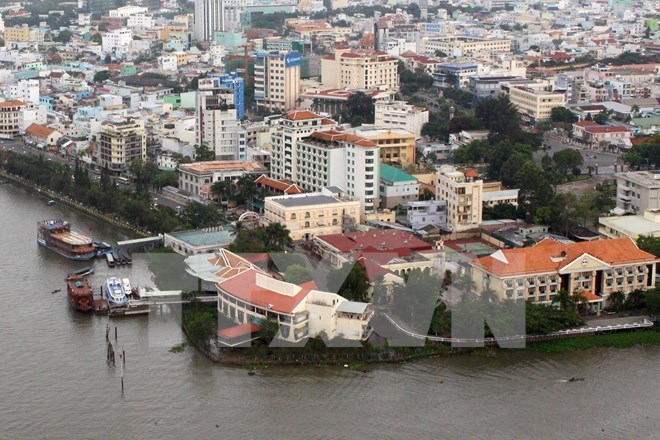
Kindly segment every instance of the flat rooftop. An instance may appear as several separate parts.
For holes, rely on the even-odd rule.
[[[660,224],[652,221],[642,216],[628,216],[606,217],[600,219],[601,223],[605,221],[609,227],[609,224],[616,228],[635,235],[645,235],[659,233],[660,231]]]
[[[616,175],[617,179],[620,178],[634,182],[641,185],[645,187],[660,187],[660,171],[638,171],[636,172],[631,172],[617,173]]]
[[[503,198],[512,198],[518,196],[519,190],[517,189],[511,189],[507,190],[493,191],[488,192],[484,192],[482,196],[483,201],[497,200]]]
[[[278,197],[268,198],[284,207],[298,207],[341,203],[341,201],[334,197],[328,195],[318,194],[311,195],[306,195],[295,197]]]
[[[257,162],[241,161],[209,161],[207,162],[198,162],[190,164],[181,164],[179,168],[189,172],[200,173],[211,173],[217,171],[223,171],[240,170],[248,172],[265,172],[266,170],[262,165]]]
[[[166,234],[182,241],[193,247],[201,247],[219,245],[228,245],[233,241],[232,232],[232,228],[226,226],[224,229],[215,231],[197,230],[174,232]]]

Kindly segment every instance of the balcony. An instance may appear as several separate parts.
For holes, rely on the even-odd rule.
[[[293,319],[293,323],[294,325],[298,325],[305,322],[309,320],[309,313],[305,312],[298,315],[295,315]]]

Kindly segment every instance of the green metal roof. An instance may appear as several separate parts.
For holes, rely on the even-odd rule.
[[[417,181],[417,179],[413,176],[400,169],[394,167],[380,162],[380,178],[388,182],[398,182]]]

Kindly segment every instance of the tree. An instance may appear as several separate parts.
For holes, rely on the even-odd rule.
[[[54,42],[68,43],[72,38],[73,35],[72,32],[67,29],[60,31],[53,39]]]
[[[533,218],[538,208],[546,205],[548,201],[552,199],[553,191],[544,174],[542,169],[529,160],[521,168],[516,175],[515,179],[518,184],[519,192],[518,201],[521,208],[527,213],[530,218]]]
[[[222,216],[218,213],[218,209],[217,205],[213,204],[206,205],[201,203],[193,202],[187,205],[181,213],[181,216],[186,222],[191,227],[195,229],[217,226],[223,220]]]
[[[553,298],[552,302],[559,305],[560,310],[564,311],[573,309],[575,303],[574,298],[569,292],[564,289],[560,289],[557,293]]]
[[[287,282],[292,283],[298,285],[305,283],[313,279],[308,269],[304,266],[300,264],[290,264],[284,273],[284,278]]]
[[[410,3],[406,8],[406,12],[411,15],[416,19],[419,19],[421,15],[421,11],[419,6],[415,3]]]
[[[290,237],[290,231],[283,225],[277,222],[270,222],[264,230],[264,244],[268,252],[272,252],[283,251],[292,243],[292,239]]]
[[[625,300],[625,294],[621,291],[614,291],[609,296],[610,310],[617,312],[622,310]]]
[[[475,110],[475,115],[491,133],[491,142],[494,143],[504,140],[516,142],[523,139],[522,131],[520,127],[521,123],[520,115],[515,107],[511,102],[508,96],[501,96],[496,98],[490,97],[480,101]]]
[[[577,122],[578,118],[575,114],[565,107],[554,107],[551,111],[551,117],[552,121],[557,122],[562,122],[571,123]]]
[[[344,263],[344,266],[338,269],[333,269],[328,275],[328,285],[336,287],[345,275],[345,278],[337,291],[338,294],[351,301],[356,301],[365,302],[369,300],[369,291],[371,286],[369,280],[366,270],[361,264],[357,263],[353,265],[346,276],[347,266],[353,263]]]
[[[215,152],[206,145],[205,144],[195,147],[195,161],[199,162],[206,161],[215,161]]]
[[[95,74],[93,78],[93,82],[96,83],[101,83],[107,81],[111,76],[111,72],[108,70],[104,70],[96,73]]]
[[[637,246],[642,250],[652,254],[657,257],[660,256],[660,237],[656,237],[651,235],[640,235],[637,239]]]
[[[212,184],[211,189],[212,194],[215,196],[222,206],[226,206],[226,204],[234,192],[234,187],[231,181],[227,180],[218,180]]]
[[[583,157],[580,151],[571,148],[567,148],[554,153],[552,158],[557,172],[564,176],[566,176],[570,170],[581,167],[584,161]]]
[[[358,115],[365,119],[363,120],[368,123],[374,123],[375,109],[373,99],[369,96],[368,96],[363,92],[358,92],[348,97],[346,104],[346,109],[342,114],[342,119],[345,121],[351,121],[354,116]]]
[[[603,110],[602,110],[594,117],[594,121],[602,125],[606,124],[613,112],[611,111],[613,110],[605,109]]]
[[[485,207],[483,210],[483,219],[486,220],[511,219],[515,219],[517,216],[517,207],[509,203],[499,203],[492,207]]]

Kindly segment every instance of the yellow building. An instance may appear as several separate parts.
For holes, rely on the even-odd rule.
[[[4,39],[6,43],[11,41],[12,42],[30,42],[30,29],[27,27],[11,27],[5,29],[4,35]]]
[[[177,60],[177,66],[179,67],[187,65],[189,61],[188,59],[188,55],[184,52],[173,52],[172,55],[176,56]]]
[[[345,225],[356,226],[360,221],[360,201],[349,198],[325,188],[322,192],[269,197],[265,198],[264,217],[266,221],[280,223],[290,231],[290,236],[294,241],[303,240],[310,240],[314,237],[342,233]]]
[[[532,247],[501,250],[472,262],[472,276],[477,293],[491,288],[502,300],[507,299],[522,303],[528,300],[541,303],[551,303],[559,291],[563,289],[572,294],[581,294],[590,311],[598,312],[606,306],[610,294],[619,291],[626,293],[636,290],[646,290],[655,286],[655,277],[657,258],[653,255],[639,249],[631,238],[624,238],[565,244],[549,238]]]
[[[416,135],[404,129],[398,128],[375,128],[372,126],[363,126],[365,125],[349,130],[356,135],[371,141],[380,147],[380,161],[387,164],[396,164],[404,166],[414,165],[416,160]]]
[[[503,91],[509,95],[511,101],[516,107],[518,111],[523,117],[536,121],[550,120],[552,109],[556,107],[563,107],[565,104],[565,95],[561,93],[543,90],[536,90],[528,87],[516,86],[504,86]]]
[[[348,51],[338,51],[334,54],[321,58],[321,83],[338,88],[361,89],[371,89],[379,87],[389,90],[399,91],[398,60],[386,53],[370,50],[355,49]]]

